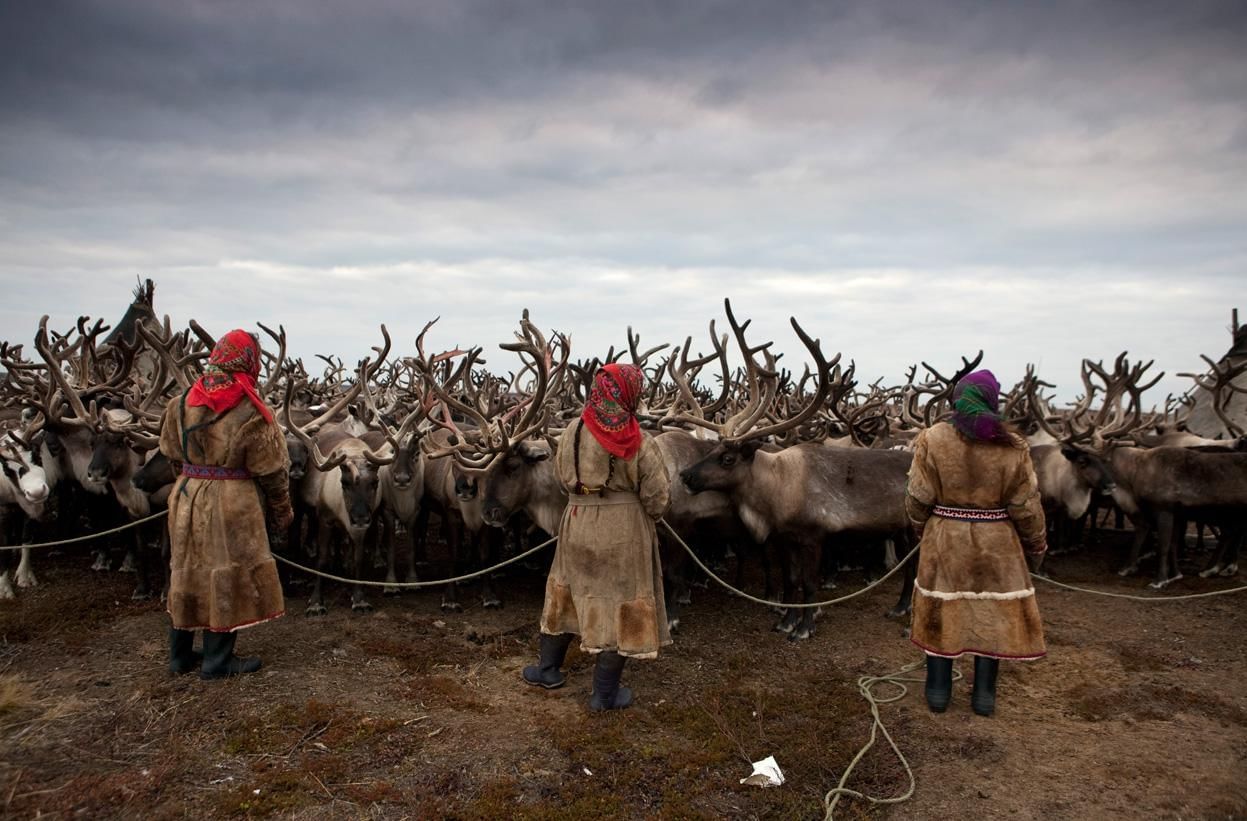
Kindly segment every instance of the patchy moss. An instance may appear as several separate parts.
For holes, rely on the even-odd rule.
[[[253,779],[244,784],[229,791],[218,800],[216,808],[219,814],[231,816],[262,817],[289,812],[317,803],[324,796],[315,780],[301,772],[275,766],[258,768]]]

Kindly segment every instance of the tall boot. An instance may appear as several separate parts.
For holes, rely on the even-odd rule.
[[[566,678],[560,671],[573,636],[571,633],[553,635],[542,633],[539,637],[539,664],[525,667],[523,671],[523,678],[527,683],[549,689],[557,689],[565,684]]]
[[[927,655],[927,672],[925,688],[925,695],[930,711],[940,714],[946,710],[951,700],[953,659]]]
[[[169,669],[171,674],[179,675],[191,672],[202,660],[202,653],[198,653],[193,650],[194,631],[171,627],[169,633]]]
[[[256,657],[243,658],[233,655],[237,636],[236,632],[214,632],[206,629],[203,634],[204,645],[203,664],[200,678],[205,680],[218,679],[258,671],[261,666],[261,660]]]
[[[613,651],[603,651],[598,654],[593,675],[593,691],[591,695],[589,706],[592,711],[627,708],[633,701],[631,688],[619,686],[626,658]]]
[[[982,716],[991,716],[994,712],[999,664],[998,659],[979,656],[975,656],[975,675],[972,696],[972,708],[975,713]]]

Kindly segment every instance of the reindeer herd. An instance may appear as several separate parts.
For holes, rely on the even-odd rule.
[[[412,581],[434,545],[444,544],[456,571],[493,565],[506,551],[556,532],[567,500],[550,459],[558,436],[578,416],[599,365],[627,358],[648,378],[639,418],[661,448],[673,486],[667,522],[692,548],[714,562],[737,556],[737,584],[745,559],[759,559],[768,597],[809,604],[849,557],[872,570],[893,563],[911,547],[903,500],[913,436],[950,414],[953,386],[982,361],[981,351],[948,377],[926,363],[911,368],[903,385],[862,384],[852,363],[826,353],[795,319],[791,325],[810,359],[800,374],[782,367],[771,342],[754,343],[725,299],[729,334],[709,325],[709,354],[694,353],[693,339],[643,350],[629,327],[626,347],[600,358],[574,359],[569,335],[542,332],[525,311],[513,340],[500,346],[510,360],[498,370],[487,369],[482,346],[428,353],[425,343],[437,320],[426,324],[409,351],[396,352],[384,324],[381,343],[353,367],[335,357],[319,356],[323,370],[287,356],[286,330],[258,326],[270,342],[259,387],[286,432],[296,517],[288,533],[274,534],[275,551],[323,570],[365,580],[383,565],[387,594]],[[1123,353],[1109,365],[1083,360],[1080,396],[1072,406],[1058,408],[1032,367],[1002,400],[1002,414],[1029,440],[1055,548],[1070,549],[1086,539],[1107,514],[1134,535],[1121,575],[1136,573],[1155,554],[1155,589],[1172,584],[1192,525],[1217,540],[1202,575],[1234,575],[1247,521],[1247,462],[1242,409],[1247,356],[1208,360],[1189,393],[1150,410],[1143,396],[1160,378]],[[184,330],[156,318],[148,280],[115,330],[83,318],[62,334],[41,320],[28,356],[24,344],[0,343],[0,539],[12,547],[94,533],[148,517],[164,508],[176,477],[157,449],[161,408],[197,379],[215,340],[193,319]],[[138,572],[137,598],[154,594],[167,563],[165,525],[159,519],[95,543],[95,570],[108,570],[123,553],[122,568]],[[669,617],[675,627],[690,596],[691,566],[681,545],[661,536]],[[29,550],[0,550],[0,600],[37,583]],[[1218,436],[1206,439],[1184,429],[1198,391],[1221,422]],[[814,608],[787,608],[775,628],[796,641],[814,633]],[[485,574],[478,587],[484,607],[502,605],[494,579]],[[323,579],[316,576],[305,612],[326,613]],[[364,585],[351,589],[352,610],[371,610]],[[458,585],[443,586],[442,608],[460,608]],[[892,614],[907,612],[913,574],[909,575]],[[405,532],[411,549],[396,547]]]

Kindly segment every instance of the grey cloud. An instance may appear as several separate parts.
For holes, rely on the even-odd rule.
[[[102,2],[45,0],[0,6],[0,278],[7,294],[0,337],[23,338],[46,309],[109,315],[136,275],[157,277],[161,310],[210,322],[285,321],[305,356],[313,348],[363,356],[383,319],[411,336],[433,314],[456,340],[503,341],[523,306],[593,349],[619,342],[630,319],[647,338],[698,334],[731,293],[775,336],[794,344],[784,318],[792,312],[870,372],[897,376],[919,349],[946,361],[981,345],[1009,371],[1040,358],[1058,380],[1085,354],[1117,347],[1158,351],[1171,373],[1218,349],[1225,305],[1247,261],[1247,152],[1246,12],[1236,3],[767,3],[733,2],[560,3]],[[220,282],[243,283],[254,317],[221,290]],[[973,334],[950,330],[964,314],[976,317]]]

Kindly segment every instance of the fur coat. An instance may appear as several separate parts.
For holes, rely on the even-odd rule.
[[[920,554],[913,603],[912,641],[928,653],[953,658],[966,653],[1006,659],[1031,660],[1046,654],[1042,625],[1024,554],[1039,555],[1046,549],[1045,524],[1036,477],[1026,443],[1017,436],[1011,445],[976,442],[960,434],[949,423],[939,423],[915,438],[906,496],[907,513],[920,542]],[[986,511],[1004,509],[1008,517],[992,521],[971,521],[932,514],[935,505]]]
[[[545,634],[578,633],[582,649],[590,653],[612,650],[631,658],[656,658],[660,647],[671,643],[666,614],[655,524],[669,505],[669,480],[661,452],[651,437],[645,435],[639,452],[630,460],[617,459],[608,482],[609,455],[586,429],[580,437],[580,481],[588,487],[606,487],[603,494],[578,495],[572,491],[577,481],[574,456],[575,433],[582,423],[578,422],[567,429],[560,440],[555,459],[556,473],[570,497],[561,522],[554,560],[548,577],[540,629]]]
[[[246,469],[255,479],[204,479],[179,476],[170,497],[168,522],[171,547],[171,572],[168,607],[174,627],[187,630],[200,629],[228,632],[276,618],[284,614],[283,593],[269,545],[265,516],[267,503],[262,485],[284,486],[289,462],[286,444],[280,428],[261,417],[250,402],[244,401],[223,414],[218,421],[190,432],[185,439],[189,453],[183,453],[182,402],[180,395],[168,404],[161,433],[160,451],[172,460],[199,465]],[[186,406],[185,423],[188,429],[212,419],[213,412],[204,406]]]

